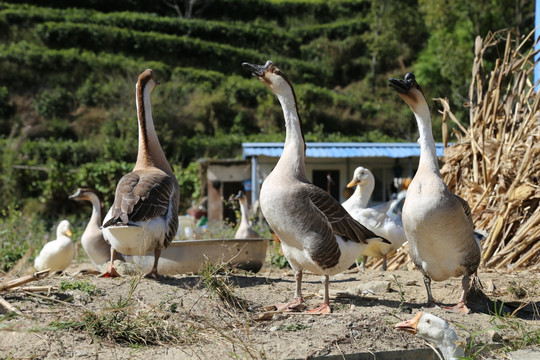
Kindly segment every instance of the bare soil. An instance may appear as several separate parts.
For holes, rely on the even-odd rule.
[[[370,352],[375,355],[383,351],[428,348],[424,341],[411,334],[396,331],[393,327],[398,322],[412,317],[425,303],[426,293],[420,272],[416,271],[349,270],[332,278],[330,285],[332,295],[332,315],[313,315],[305,313],[273,313],[267,305],[290,300],[295,289],[293,272],[265,265],[258,274],[239,272],[215,277],[227,282],[237,299],[245,300],[246,310],[239,310],[225,303],[203,283],[198,275],[165,276],[158,281],[132,276],[117,278],[99,278],[92,274],[76,273],[90,264],[73,264],[64,275],[51,277],[28,284],[32,286],[52,286],[51,290],[33,293],[17,291],[5,292],[0,295],[24,315],[0,319],[0,358],[19,359],[191,359],[235,358],[250,359],[299,359],[337,356]],[[503,338],[521,338],[523,331],[538,331],[540,325],[537,307],[540,302],[540,273],[530,271],[506,272],[483,270],[478,274],[484,288],[469,297],[472,312],[466,315],[449,313],[440,308],[423,309],[447,320],[464,342],[492,344],[491,349],[485,349],[480,358],[501,358],[498,342]],[[88,326],[89,314],[105,317],[117,313],[119,308],[133,315],[132,320],[117,318],[118,323],[125,322],[133,325],[142,319],[156,321],[147,323],[147,331],[155,331],[153,344],[129,344],[120,339],[121,329],[114,334]],[[453,305],[460,296],[461,280],[457,278],[433,284],[434,297],[444,305]],[[303,288],[308,308],[320,305],[322,287],[319,276],[307,273],[304,277]],[[94,293],[82,290],[60,290],[61,284],[77,281],[92,284],[98,289]],[[512,313],[513,317],[499,321],[493,312],[502,307],[506,313]],[[491,332],[498,323],[502,328]]]

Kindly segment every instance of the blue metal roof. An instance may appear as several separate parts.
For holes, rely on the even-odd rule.
[[[420,157],[420,147],[418,143],[342,143],[306,142],[307,147],[306,156],[311,157],[338,158],[369,157],[378,157],[401,158],[409,157],[413,156]],[[280,157],[283,149],[284,143],[242,143],[244,158],[254,156]],[[443,156],[443,143],[435,143],[438,158]]]

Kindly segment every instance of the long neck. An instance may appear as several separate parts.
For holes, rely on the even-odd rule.
[[[101,214],[101,205],[99,200],[97,196],[93,195],[89,201],[91,202],[92,206],[92,213],[88,224],[87,227],[93,226],[94,227],[101,227],[102,223]]]
[[[419,142],[421,149],[421,153],[419,163],[419,169],[428,170],[440,176],[439,168],[432,128],[431,119],[427,104],[422,104],[415,109],[414,113],[417,121],[419,132]]]
[[[286,132],[286,137],[282,156],[281,157],[276,166],[288,172],[298,179],[303,180],[307,180],[305,172],[305,143],[300,120],[297,110],[296,100],[291,88],[291,90],[284,95],[278,95],[278,99],[280,102],[284,113]]]
[[[358,198],[359,204],[362,208],[367,208],[368,203],[374,188],[374,184],[369,184],[357,185],[353,195],[356,198]]]
[[[169,174],[174,174],[168,162],[162,149],[154,127],[150,98],[150,90],[148,86],[141,90],[137,86],[137,95],[136,100],[137,106],[139,131],[138,140],[138,153],[136,165],[134,170],[154,166],[164,171]]]
[[[245,223],[245,224],[249,225],[249,221],[248,210],[246,201],[240,201],[241,215],[242,217],[241,222]]]

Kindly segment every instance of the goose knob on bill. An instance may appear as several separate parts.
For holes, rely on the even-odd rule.
[[[110,259],[110,244],[105,241],[101,227],[102,225],[101,211],[102,203],[97,192],[95,190],[87,188],[78,188],[76,192],[68,197],[71,199],[80,202],[87,201],[92,204],[92,213],[89,221],[81,238],[81,243],[85,252],[95,267],[100,270],[105,263]],[[119,253],[116,253],[115,259],[123,260],[123,256]]]
[[[348,269],[369,243],[387,241],[366,228],[351,217],[338,201],[325,191],[309,182],[305,170],[305,143],[300,118],[298,114],[296,98],[292,85],[283,72],[270,61],[263,65],[241,64],[248,70],[276,95],[282,107],[285,122],[286,136],[283,152],[276,166],[264,181],[260,194],[260,206],[263,214],[276,236],[280,239],[284,255],[295,272],[296,283],[295,298],[289,303],[275,305],[280,311],[297,307],[304,302],[301,289],[303,269],[323,276],[324,296],[322,305],[309,312],[316,313],[330,313],[328,284],[330,276]]]
[[[34,262],[34,267],[38,272],[46,269],[50,269],[50,273],[57,271],[63,271],[72,263],[74,256],[74,245],[72,239],[71,240],[72,233],[70,229],[70,224],[68,220],[63,220],[58,224],[56,239],[45,244],[36,258]]]
[[[417,171],[407,190],[407,197],[402,210],[402,221],[410,249],[410,254],[413,261],[423,275],[428,297],[428,306],[436,306],[431,291],[431,280],[443,281],[451,277],[462,276],[462,295],[457,305],[446,309],[451,311],[468,313],[466,298],[470,282],[469,277],[476,272],[480,261],[481,250],[474,231],[470,207],[465,200],[449,191],[440,174],[428,104],[423,92],[412,73],[406,73],[404,80],[390,79],[389,84],[411,108],[415,116],[419,131],[420,157]]]
[[[440,350],[445,360],[454,360],[461,359],[464,355],[464,348],[459,344],[459,340],[455,332],[446,321],[434,315],[419,311],[414,318],[401,322],[395,325],[395,329],[397,330],[409,332],[416,335],[434,345]]]
[[[138,116],[138,125],[139,131],[137,160],[133,171],[123,176],[117,185],[114,203],[106,215],[102,229],[104,238],[111,246],[111,257],[109,269],[103,276],[119,276],[114,266],[113,260],[117,251],[127,255],[143,255],[153,250],[155,259],[151,271],[145,276],[158,279],[158,262],[162,249],[168,246],[177,232],[178,222],[179,184],[168,162],[162,149],[154,127],[151,109],[150,94],[157,84],[152,70],[148,69],[139,76],[136,86],[136,101]]]
[[[374,232],[384,237],[389,240],[392,244],[387,244],[380,242],[373,242],[364,250],[363,254],[362,267],[365,268],[365,264],[368,256],[383,259],[382,269],[387,270],[387,255],[398,248],[406,242],[406,238],[400,216],[395,220],[387,216],[387,211],[390,204],[385,204],[380,208],[367,206],[375,186],[375,179],[370,170],[360,166],[355,169],[352,180],[348,183],[347,187],[357,187],[351,197],[342,204],[352,217]]]

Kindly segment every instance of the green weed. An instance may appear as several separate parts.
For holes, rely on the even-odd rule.
[[[103,290],[99,289],[93,284],[86,280],[75,280],[70,282],[66,281],[62,281],[60,285],[60,290],[79,290],[84,292],[91,296],[98,295],[103,295]]]

